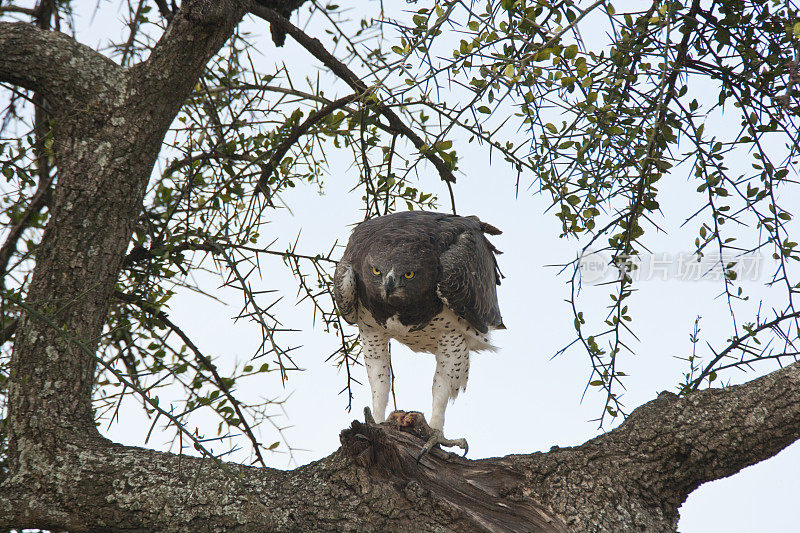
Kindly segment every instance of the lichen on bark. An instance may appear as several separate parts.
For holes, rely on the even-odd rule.
[[[471,461],[436,450],[416,463],[422,440],[391,426],[357,422],[342,433],[342,448],[327,458],[288,472],[163,453],[111,443],[97,433],[90,409],[96,361],[91,355],[107,314],[109,302],[164,134],[193,87],[208,60],[229,37],[250,3],[231,0],[185,0],[148,60],[126,70],[66,36],[22,24],[0,23],[0,80],[43,93],[53,107],[54,151],[58,172],[50,218],[37,255],[25,305],[37,312],[21,318],[13,355],[6,426],[10,439],[8,471],[0,484],[0,528],[36,528],[77,531],[106,530],[221,531],[253,530],[422,531],[629,531],[675,531],[680,503],[701,483],[726,476],[773,455],[800,437],[800,362],[741,386],[691,393],[682,399],[667,393],[636,410],[623,425],[578,447]]]

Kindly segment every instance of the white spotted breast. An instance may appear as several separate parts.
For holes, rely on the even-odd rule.
[[[389,318],[385,325],[379,325],[368,312],[359,313],[358,326],[366,331],[384,330],[389,337],[393,338],[409,347],[412,351],[437,353],[439,340],[444,335],[460,334],[465,338],[469,351],[496,350],[496,347],[492,345],[489,333],[482,333],[473,328],[466,320],[459,318],[450,308],[444,307],[442,311],[431,319],[423,328],[415,330],[413,325],[403,325],[397,316]]]

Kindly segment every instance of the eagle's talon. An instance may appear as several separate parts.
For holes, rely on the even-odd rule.
[[[364,416],[365,422],[367,426],[371,426],[376,425],[376,422],[369,407],[365,407],[364,410]]]
[[[457,446],[464,450],[462,457],[465,457],[468,452],[468,444],[465,438],[451,439],[445,438],[441,430],[432,429],[432,433],[423,447],[417,458],[417,464],[434,446],[439,445],[450,447]]]
[[[502,277],[495,256],[500,252],[487,240],[487,235],[497,235],[501,231],[474,216],[466,217],[429,212],[409,211],[376,217],[361,223],[353,230],[343,255],[336,267],[333,282],[334,299],[339,313],[348,323],[357,325],[364,350],[364,364],[370,384],[372,404],[378,423],[419,436],[426,441],[418,461],[437,444],[462,447],[466,456],[468,449],[465,439],[444,439],[442,429],[447,403],[466,387],[471,352],[494,349],[489,336],[491,329],[505,329],[498,304],[496,287]],[[391,384],[391,356],[388,344],[392,338],[417,352],[427,352],[435,355],[436,367],[432,387],[432,419],[438,430],[430,428],[421,413],[397,411],[384,420]],[[366,424],[372,426],[376,424],[370,413],[365,411]]]

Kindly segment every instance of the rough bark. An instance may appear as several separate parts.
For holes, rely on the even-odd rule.
[[[112,291],[165,133],[211,56],[222,46],[245,11],[242,2],[201,0],[185,2],[147,61],[126,70],[61,33],[45,31],[25,23],[0,23],[0,79],[35,91],[47,98],[52,115],[54,161],[58,170],[49,220],[37,252],[37,261],[29,285],[26,303],[75,338],[94,349],[105,321]],[[56,450],[64,431],[79,439],[96,438],[90,403],[96,362],[57,329],[24,315],[18,327],[11,363],[8,406],[9,464],[13,473],[22,474],[38,467],[28,461],[44,450]]]
[[[552,449],[549,453],[508,457],[509,462],[529,475],[529,493],[564,517],[570,527],[576,531],[605,530],[675,531],[678,520],[678,509],[692,491],[703,483],[732,475],[744,468],[771,457],[800,438],[800,362],[742,385],[696,392],[682,398],[668,392],[661,393],[658,398],[636,409],[621,426],[576,448]]]
[[[471,461],[437,450],[415,463],[424,440],[385,425],[373,426],[356,422],[341,435],[342,449],[324,459],[289,472],[227,463],[223,468],[208,459],[191,458],[114,444],[99,437],[77,438],[63,431],[56,448],[28,449],[27,471],[17,473],[0,488],[0,527],[41,527],[74,531],[150,529],[181,531],[270,530],[403,531],[675,531],[679,506],[700,483],[726,476],[774,454],[800,436],[800,362],[742,386],[698,392],[681,399],[667,392],[635,411],[621,427],[575,448],[555,448],[548,452]]]
[[[54,122],[54,150],[58,173],[49,222],[39,248],[26,302],[48,321],[27,314],[17,326],[9,390],[9,472],[0,486],[0,528],[44,528],[75,531],[108,530],[406,530],[435,531],[476,530],[675,531],[680,503],[701,483],[728,475],[771,456],[800,437],[800,362],[742,386],[694,393],[682,399],[667,393],[636,410],[619,428],[577,447],[534,454],[470,461],[439,452],[415,462],[422,441],[394,428],[357,423],[342,434],[342,449],[325,459],[290,472],[228,464],[117,445],[99,437],[90,414],[95,361],[83,348],[95,348],[135,221],[164,135],[207,62],[230,35],[249,3],[230,0],[185,0],[148,60],[126,70],[63,35],[24,24],[0,23],[0,79],[38,92],[48,100]]]

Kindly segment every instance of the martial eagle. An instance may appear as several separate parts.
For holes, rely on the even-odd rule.
[[[466,387],[471,351],[494,350],[489,335],[491,330],[504,328],[498,304],[496,288],[501,278],[495,255],[501,253],[486,239],[485,234],[498,235],[500,230],[474,216],[466,217],[429,212],[409,211],[374,218],[361,223],[354,229],[334,275],[334,291],[336,303],[342,317],[348,322],[358,326],[363,348],[364,361],[371,387],[373,415],[378,422],[384,421],[390,386],[390,364],[389,339],[394,338],[414,351],[433,353],[437,359],[432,391],[433,398],[430,425],[434,433],[425,450],[436,444],[457,445],[467,450],[465,439],[445,439],[443,433],[444,418],[448,400],[453,399]]]

